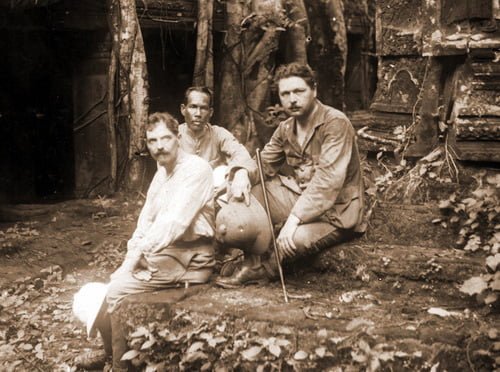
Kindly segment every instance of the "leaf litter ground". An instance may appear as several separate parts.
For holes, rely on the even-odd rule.
[[[299,271],[286,274],[291,304],[282,304],[279,285],[252,286],[245,290],[226,291],[212,288],[176,307],[177,316],[168,324],[150,326],[130,337],[131,351],[136,343],[141,347],[129,356],[131,360],[142,356],[142,366],[171,369],[240,370],[313,370],[330,368],[334,370],[453,370],[459,369],[490,370],[498,366],[499,349],[498,316],[491,313],[491,309],[480,307],[459,293],[457,283],[418,281],[383,277],[360,280],[333,274],[318,274]],[[100,347],[99,341],[87,339],[84,328],[71,314],[72,296],[85,283],[91,281],[107,281],[110,273],[120,262],[124,254],[127,240],[134,228],[141,203],[120,198],[62,202],[39,217],[2,224],[0,238],[0,369],[25,371],[72,371],[74,358],[82,352]],[[171,355],[159,359],[157,347],[172,351]]]

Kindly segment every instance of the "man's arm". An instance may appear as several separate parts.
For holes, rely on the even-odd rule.
[[[286,126],[291,124],[281,123],[276,129],[268,143],[264,147],[261,153],[262,164],[264,173],[269,176],[275,176],[278,172],[285,161],[286,157],[284,150],[285,132]]]
[[[232,133],[224,128],[216,126],[213,127],[217,137],[219,151],[223,154],[227,160],[229,171],[233,170],[232,174],[239,169],[244,168],[248,172],[248,176],[253,184],[258,178],[258,173],[256,163],[251,157],[246,147],[237,140]]]

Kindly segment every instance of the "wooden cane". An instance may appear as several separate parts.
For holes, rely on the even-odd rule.
[[[273,227],[269,205],[267,195],[267,191],[265,186],[264,177],[261,159],[260,153],[260,149],[256,149],[256,155],[257,163],[261,185],[263,193],[264,200],[266,212],[268,219],[268,223],[271,230],[273,246],[279,273],[281,283],[285,302],[288,303],[288,299],[281,262],[279,252],[277,246],[276,239]]]

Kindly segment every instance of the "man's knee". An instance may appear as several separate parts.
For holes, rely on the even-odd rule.
[[[342,232],[334,226],[324,222],[316,222],[314,223],[300,225],[295,232],[293,239],[297,249],[297,256],[318,252],[339,242],[341,239]]]

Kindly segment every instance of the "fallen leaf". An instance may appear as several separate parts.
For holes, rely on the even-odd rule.
[[[139,351],[135,350],[129,350],[121,357],[121,361],[124,361],[131,360],[137,357],[140,353]]]
[[[258,356],[262,349],[262,347],[258,346],[254,346],[241,352],[241,354],[245,359],[249,360],[253,360]]]
[[[195,351],[197,352],[189,352],[185,354],[183,358],[181,363],[192,363],[201,359],[208,359],[208,355],[200,351]]]
[[[268,348],[269,352],[278,358],[279,358],[281,354],[281,350],[280,346],[279,346],[275,344],[270,344]]]
[[[497,339],[498,335],[498,330],[495,328],[490,328],[488,331],[488,337],[493,340]]]
[[[193,353],[198,351],[202,349],[203,349],[204,343],[199,341],[197,341],[190,345],[191,346],[187,349],[186,353]]]
[[[292,330],[291,332],[290,328],[286,327],[279,327],[276,331],[276,333],[281,334],[287,335],[291,335],[292,334]]]
[[[318,357],[323,358],[325,356],[326,352],[326,348],[324,347],[319,347],[315,349],[315,353]]]
[[[450,312],[444,309],[436,307],[432,307],[427,310],[428,313],[433,315],[437,315],[441,317],[447,317],[452,315]]]
[[[209,346],[214,347],[218,344],[224,342],[228,340],[225,337],[221,336],[213,338],[212,338],[206,341],[208,342]]]
[[[317,337],[319,338],[323,338],[322,339],[326,338],[328,334],[326,329],[322,328],[324,329],[320,329],[317,333]]]
[[[290,345],[291,343],[291,342],[285,339],[276,339],[276,340],[275,344],[279,346],[286,347]]]
[[[490,293],[484,298],[484,302],[487,306],[488,305],[495,303],[497,301],[498,297],[497,293]]]
[[[491,271],[495,272],[500,264],[500,253],[498,253],[493,256],[488,256],[486,260],[486,266],[491,269]]]
[[[472,277],[464,282],[464,284],[460,287],[460,291],[467,294],[472,296],[472,295],[480,293],[485,290],[488,286],[484,279],[481,277]]]
[[[140,327],[139,327],[132,333],[130,335],[131,338],[148,337],[149,335],[149,330],[146,328],[142,326]]]
[[[31,351],[33,348],[32,344],[24,343],[20,345],[21,349],[25,351]]]
[[[141,350],[145,350],[150,348],[157,343],[155,338],[151,338],[142,344],[141,349]]]
[[[500,279],[498,278],[497,278],[490,282],[489,286],[492,290],[496,291],[500,291]]]
[[[346,325],[346,330],[349,331],[351,331],[364,326],[368,326],[369,327],[374,325],[375,324],[371,321],[366,319],[360,318],[356,318],[352,320],[351,320],[347,326]]]
[[[441,200],[438,205],[439,209],[449,209],[453,208],[453,206],[450,200]]]
[[[298,350],[294,355],[294,359],[297,360],[304,360],[308,357],[308,353],[302,350]]]

